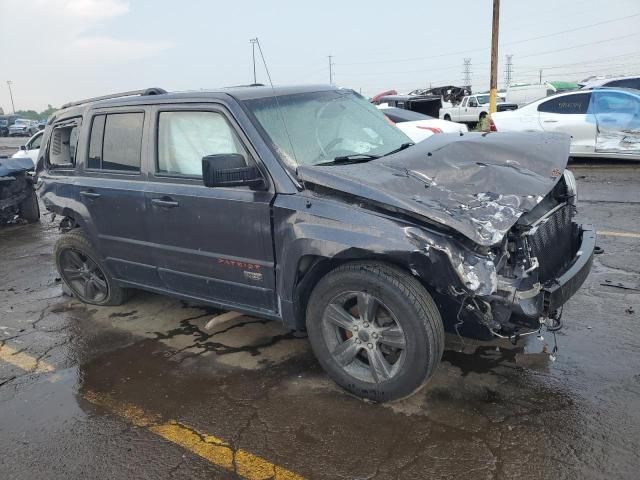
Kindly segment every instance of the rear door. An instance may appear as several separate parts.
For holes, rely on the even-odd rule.
[[[141,159],[146,152],[147,124],[149,115],[147,107],[136,107],[94,112],[90,119],[89,143],[82,167],[83,180],[78,192],[79,200],[88,211],[93,230],[93,235],[105,260],[107,267],[115,277],[139,286],[156,286],[160,284],[147,244],[146,207],[144,194],[145,178],[141,170]]]
[[[591,92],[571,94],[556,96],[539,104],[537,108],[539,115],[539,121],[541,128],[545,131],[566,133],[571,135],[571,154],[576,155],[583,153],[593,153],[595,149],[596,129],[596,122],[595,117],[589,110]]]
[[[592,93],[591,109],[596,118],[597,128],[597,133],[595,150],[599,153],[612,153],[617,154],[640,155],[640,97],[625,92],[600,90]]]
[[[150,247],[161,278],[166,289],[188,296],[214,301],[232,308],[236,306],[271,312],[275,311],[275,278],[271,226],[271,202],[274,196],[273,190],[259,191],[244,187],[207,188],[202,181],[202,157],[210,154],[239,153],[245,157],[247,164],[255,163],[257,156],[234,120],[221,105],[205,104],[190,106],[159,106],[153,109],[154,129],[152,164],[148,166],[150,173],[150,180],[146,197],[146,206],[152,241]]]

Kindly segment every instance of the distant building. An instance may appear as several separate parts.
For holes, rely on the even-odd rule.
[[[0,115],[4,115],[4,111],[2,107],[0,107]]]

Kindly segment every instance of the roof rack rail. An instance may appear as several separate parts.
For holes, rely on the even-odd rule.
[[[167,93],[164,89],[155,87],[145,89],[129,91],[107,95],[89,98],[77,101],[70,102],[62,105],[62,109],[70,107],[84,104],[97,101],[131,96],[139,96],[158,95]]]

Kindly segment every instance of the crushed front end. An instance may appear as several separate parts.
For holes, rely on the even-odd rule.
[[[574,221],[576,210],[576,196],[575,180],[571,172],[566,170],[563,177],[534,209],[521,216],[517,223],[512,227],[499,245],[491,248],[491,255],[496,274],[492,292],[477,295],[464,293],[458,297],[461,307],[458,321],[476,320],[495,335],[513,337],[528,331],[537,331],[544,325],[553,330],[560,328],[562,306],[581,286],[590,272],[596,243],[596,233],[591,225],[580,225]]]

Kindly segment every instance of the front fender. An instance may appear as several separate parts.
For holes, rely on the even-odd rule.
[[[452,290],[472,295],[482,295],[494,293],[496,286],[495,267],[491,259],[466,248],[452,235],[412,224],[409,220],[369,209],[365,205],[347,202],[327,196],[301,195],[279,196],[274,204],[274,237],[276,248],[276,264],[277,290],[281,300],[294,302],[300,262],[302,258],[309,255],[340,262],[366,258],[384,260],[400,266],[419,278],[425,284],[438,291],[447,292]]]

